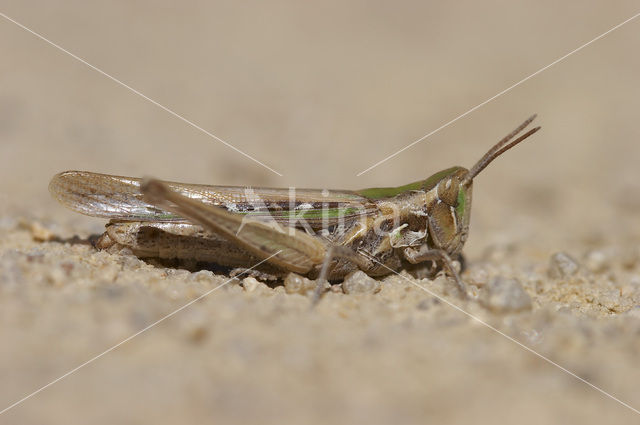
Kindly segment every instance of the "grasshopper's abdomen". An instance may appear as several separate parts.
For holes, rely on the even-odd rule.
[[[232,267],[243,267],[247,264],[259,262],[259,260],[250,253],[236,245],[229,244],[228,240],[214,233],[206,232],[200,226],[187,223],[139,222],[111,222],[97,244],[99,249],[108,249],[116,244],[130,249],[134,255],[143,258],[175,259],[180,260],[191,260],[216,263],[223,266]]]

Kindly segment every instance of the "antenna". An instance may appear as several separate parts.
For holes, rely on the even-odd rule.
[[[524,140],[539,130],[541,127],[539,126],[532,129],[516,139],[510,142],[510,140],[514,137],[530,124],[538,115],[534,114],[520,125],[516,129],[506,136],[495,145],[472,167],[464,178],[461,183],[463,185],[468,185],[473,179],[476,176],[496,158],[506,151],[510,149]]]

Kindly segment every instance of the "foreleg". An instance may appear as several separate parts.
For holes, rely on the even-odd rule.
[[[467,291],[465,286],[453,264],[453,262],[448,254],[444,250],[438,249],[431,249],[424,245],[419,248],[420,249],[406,248],[403,252],[405,259],[413,264],[418,264],[427,261],[432,261],[440,263],[443,267],[446,273],[453,277],[463,297],[466,298]]]

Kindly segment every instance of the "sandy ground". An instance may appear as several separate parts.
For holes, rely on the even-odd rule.
[[[344,2],[303,3],[161,2],[112,3],[4,1],[0,10],[280,172],[281,178],[2,18],[0,27],[0,411],[211,290],[207,296],[0,415],[0,424],[139,423],[381,423],[637,423],[640,341],[640,133],[638,129],[640,20],[626,25],[362,176],[356,174],[638,12],[632,0],[595,4],[580,2],[466,2],[453,4]],[[164,268],[125,254],[99,252],[81,241],[103,229],[104,221],[81,217],[57,205],[46,192],[50,177],[61,170],[76,169],[204,183],[281,186],[354,188],[408,183],[455,164],[470,166],[487,148],[534,111],[544,130],[496,162],[475,181],[471,235],[466,247],[470,301],[460,301],[445,278],[418,279],[406,273],[381,279],[378,293],[349,293],[337,284],[314,310],[309,310],[309,296],[285,285],[270,287],[251,279],[228,281],[228,276]],[[50,235],[69,242],[41,241]]]

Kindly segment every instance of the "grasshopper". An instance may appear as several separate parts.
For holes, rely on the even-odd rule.
[[[534,119],[535,114],[492,147],[471,169],[455,166],[436,173],[427,179],[397,187],[372,188],[354,191],[344,190],[254,188],[189,184],[109,175],[80,171],[65,171],[54,176],[49,186],[51,194],[66,207],[83,214],[110,219],[96,245],[98,249],[127,248],[141,258],[181,259],[210,262],[240,271],[268,258],[258,272],[276,278],[291,271],[318,279],[318,288],[323,287],[324,279],[336,280],[359,268],[371,276],[382,276],[409,266],[426,262],[437,265],[456,281],[463,297],[467,292],[452,261],[459,258],[469,230],[473,179],[493,160],[540,129],[535,127],[514,140]]]

